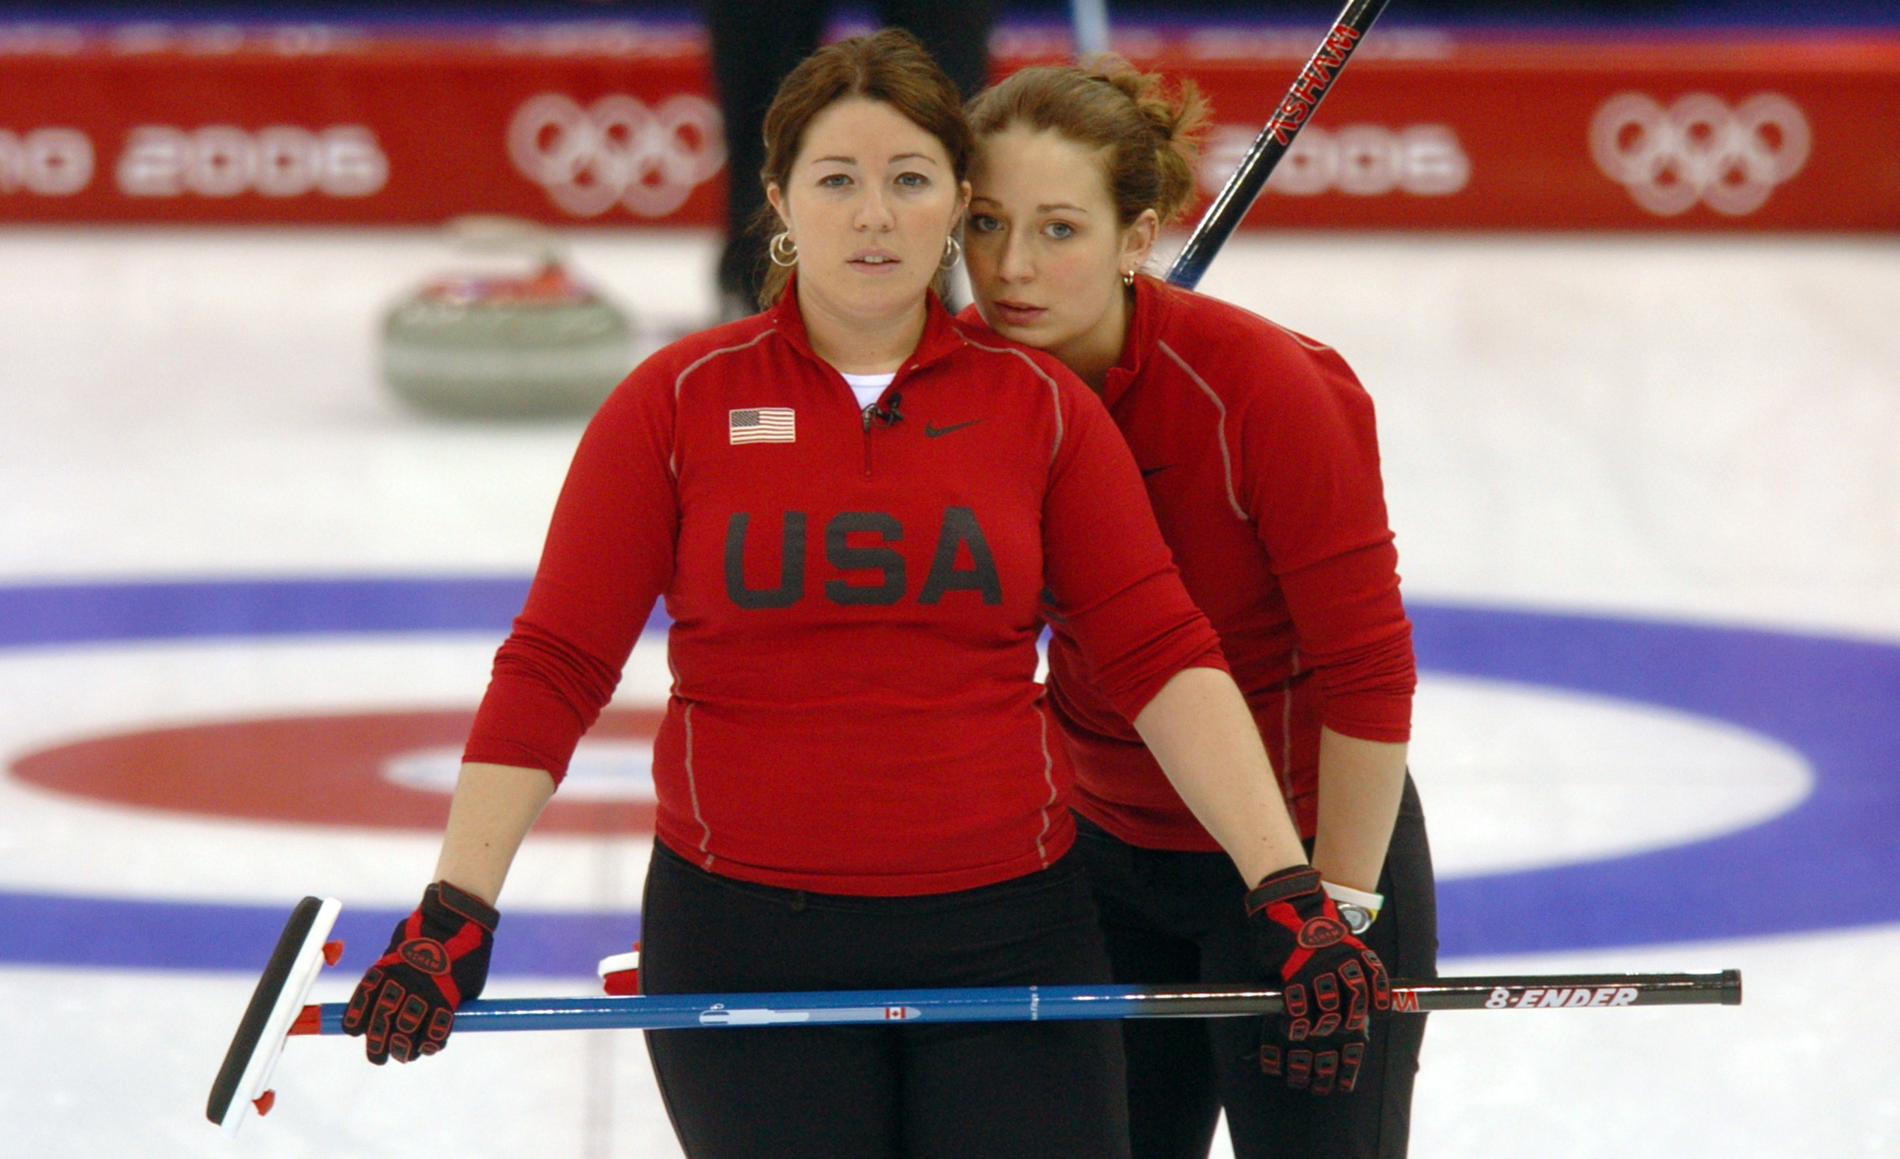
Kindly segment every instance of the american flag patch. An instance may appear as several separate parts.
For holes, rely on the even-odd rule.
[[[732,445],[765,442],[795,442],[794,409],[786,407],[766,407],[762,408],[734,409],[729,411],[729,440]]]

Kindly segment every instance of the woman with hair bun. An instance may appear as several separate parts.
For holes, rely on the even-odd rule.
[[[344,1021],[375,1061],[408,1061],[446,1046],[456,1005],[482,990],[503,880],[516,849],[614,685],[657,597],[666,600],[673,689],[653,750],[657,838],[642,903],[642,989],[659,994],[1107,983],[1109,959],[1074,845],[1070,766],[1036,673],[1042,624],[1060,616],[1114,710],[1128,717],[1258,895],[1286,940],[1313,922],[1312,985],[1374,992],[1380,967],[1303,883],[1311,876],[1247,707],[1221,659],[1214,631],[1183,590],[1145,499],[1135,463],[1098,399],[1057,360],[948,315],[930,286],[957,259],[972,142],[956,88],[909,34],[892,30],[824,47],[789,74],[764,122],[776,301],[763,313],[679,341],[645,360],[599,409],[576,450],[526,605],[501,649],[463,757],[436,878],[354,993]],[[1112,1022],[1019,1022],[653,1031],[647,1037],[662,1095],[685,1153],[693,1159],[1114,1159],[1129,1153],[1121,1038]]]
[[[1235,306],[1171,286],[1142,272],[1159,232],[1194,201],[1193,140],[1207,113],[1191,85],[1170,96],[1159,79],[1109,57],[1074,66],[1023,69],[969,103],[977,147],[965,256],[976,304],[970,309],[1003,336],[1055,355],[1099,394],[1134,453],[1160,526],[1189,592],[1216,628],[1326,895],[1396,977],[1435,974],[1436,934],[1431,864],[1418,797],[1405,768],[1415,670],[1383,497],[1371,400],[1337,352]],[[1093,662],[1057,622],[1049,654],[1051,702],[1077,770],[1078,849],[1087,865],[1118,982],[1290,982],[1301,951],[1275,950],[1243,903],[1249,887],[1156,765],[1151,749],[1105,697]],[[1124,1023],[1135,1159],[1205,1156],[1222,1107],[1240,1157],[1403,1156],[1424,1016],[1375,1017],[1359,1034],[1339,1033],[1333,1066],[1319,1025],[1290,1014],[1264,1020],[1143,1020]]]

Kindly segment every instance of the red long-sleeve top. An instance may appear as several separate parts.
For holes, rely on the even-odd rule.
[[[1189,592],[1219,632],[1222,649],[1250,706],[1303,838],[1316,832],[1318,738],[1322,725],[1346,736],[1389,743],[1408,740],[1415,675],[1410,628],[1400,598],[1396,552],[1384,505],[1372,401],[1338,353],[1230,304],[1141,277],[1121,361],[1107,376],[1102,398],[1140,465],[1156,516]],[[1126,842],[1155,849],[1215,850],[1218,846],[1186,808],[1114,703],[1085,649],[1058,623],[1050,651],[1052,700],[1077,767],[1076,809]]]
[[[716,873],[777,886],[859,895],[923,894],[981,886],[1048,866],[1072,844],[1071,767],[1035,669],[1044,614],[1060,615],[1105,704],[1131,718],[1183,667],[1223,665],[1214,631],[1188,598],[1156,528],[1131,455],[1097,398],[1055,360],[948,316],[932,297],[922,340],[880,399],[897,422],[872,421],[836,370],[812,353],[792,291],[776,310],[679,341],[644,361],[604,404],[579,443],[526,605],[499,653],[464,759],[547,770],[558,782],[580,736],[605,704],[656,597],[665,597],[674,684],[654,752],[658,840]]]

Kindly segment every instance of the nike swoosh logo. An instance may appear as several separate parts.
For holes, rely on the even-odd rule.
[[[926,437],[932,438],[939,437],[978,423],[986,421],[986,417],[951,425],[940,427],[935,426],[927,420],[924,433]]]
[[[1145,479],[1171,468],[1172,464],[1149,468],[1140,469],[1141,476]]]

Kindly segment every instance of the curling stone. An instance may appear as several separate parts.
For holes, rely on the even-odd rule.
[[[530,224],[482,220],[454,225],[466,249],[506,252],[529,263],[527,272],[466,272],[437,277],[395,304],[383,318],[381,340],[383,378],[392,392],[418,410],[442,416],[474,418],[579,418],[591,414],[633,367],[633,331],[627,314],[567,272],[551,235]]]

